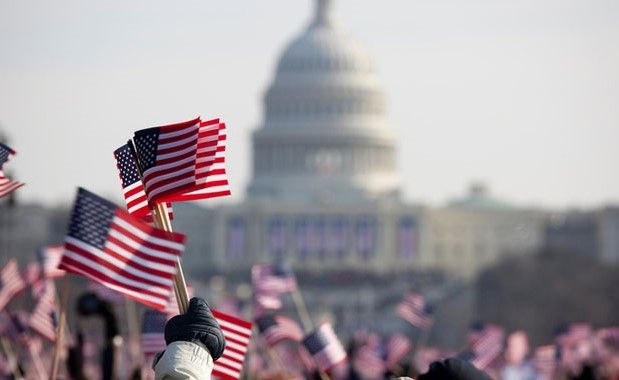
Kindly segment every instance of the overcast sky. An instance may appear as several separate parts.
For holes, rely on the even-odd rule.
[[[406,199],[438,204],[461,194],[471,180],[485,180],[495,194],[519,204],[559,207],[591,207],[619,201],[619,2],[615,0],[335,0],[335,16],[367,46],[385,83],[391,127],[401,136],[398,157]],[[199,116],[225,118],[229,131],[228,169],[235,201],[243,198],[250,175],[250,132],[259,126],[262,116],[261,96],[271,80],[278,57],[287,42],[302,31],[314,11],[312,0],[211,1],[41,0],[0,0],[0,130],[9,135],[11,145],[19,153],[7,167],[29,185],[19,190],[20,199],[54,204],[71,199],[78,184],[119,202],[121,193],[112,154],[135,130]]]

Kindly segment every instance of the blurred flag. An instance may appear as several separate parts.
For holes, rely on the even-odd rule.
[[[551,344],[538,347],[535,350],[532,359],[532,364],[534,368],[537,372],[540,377],[540,380],[549,380],[553,379],[553,375],[555,371],[557,364],[557,349],[555,345]]]
[[[257,290],[272,293],[282,293],[291,292],[297,289],[297,283],[294,275],[290,269],[281,264],[257,264],[252,267],[251,275],[252,277],[252,283],[254,290]]]
[[[347,359],[347,355],[332,327],[330,323],[324,323],[304,338],[303,344],[310,353],[318,367],[323,371],[327,371],[336,365],[343,362]]]
[[[352,359],[352,365],[355,371],[365,380],[383,380],[385,376],[386,365],[381,350],[380,342],[375,339],[371,339],[356,350]]]
[[[24,183],[17,181],[11,180],[5,176],[2,169],[5,163],[9,160],[11,156],[16,154],[16,152],[7,146],[0,143],[0,198],[5,196],[9,194],[18,188],[24,185]]]
[[[5,307],[17,293],[24,289],[26,285],[19,272],[17,262],[15,259],[10,259],[0,272],[0,310],[4,309]]]
[[[410,323],[414,326],[421,329],[426,330],[430,329],[433,323],[433,309],[426,304],[425,296],[415,292],[409,292],[397,307],[396,310],[397,315]]]
[[[51,281],[47,281],[36,300],[36,304],[32,314],[29,320],[29,324],[30,328],[38,333],[42,336],[51,341],[55,341],[56,337],[57,322],[56,305],[56,291],[54,285]]]
[[[115,304],[120,304],[125,303],[126,299],[120,292],[110,288],[98,282],[93,281],[89,281],[87,288],[90,291],[96,294],[100,298]]]
[[[157,309],[164,310],[173,286],[173,278],[176,272],[176,261],[184,249],[185,235],[156,229],[132,216],[112,203],[105,200],[92,193],[80,188],[73,209],[65,242],[65,250],[59,268],[75,273],[83,275],[140,302]]]
[[[135,161],[132,145],[125,144],[114,151],[114,156],[116,160],[116,165],[118,170],[124,197],[127,205],[127,211],[131,214],[148,222],[152,222],[152,213],[146,196],[138,167]],[[169,219],[173,219],[172,205],[168,202],[167,206]]]
[[[469,329],[468,337],[469,345],[473,356],[468,360],[479,369],[485,369],[501,356],[503,350],[504,330],[499,326],[491,324],[476,324]]]
[[[39,260],[43,269],[43,274],[45,278],[56,278],[64,276],[66,273],[64,270],[58,269],[63,253],[64,249],[64,245],[56,245],[44,247],[38,251]]]
[[[213,315],[217,320],[223,332],[226,341],[226,345],[222,356],[214,362],[214,368],[211,376],[221,378],[225,380],[235,380],[240,378],[243,368],[243,364],[251,337],[252,331],[252,323],[246,321],[217,311],[213,310]]]
[[[24,272],[24,278],[28,286],[30,286],[32,295],[36,298],[43,289],[45,284],[43,280],[42,271],[41,265],[37,262],[28,263]]]
[[[176,124],[146,129],[135,132],[134,141],[141,166],[143,170],[143,181],[146,194],[151,202],[197,200],[230,195],[224,162],[225,142],[225,125],[217,119],[204,122],[196,119]]]
[[[298,323],[292,319],[284,316],[264,315],[258,318],[257,318],[255,322],[262,337],[268,346],[271,347],[283,340],[291,340],[300,343],[304,335],[302,330]]]
[[[386,349],[387,351],[386,364],[388,368],[393,369],[401,361],[411,352],[413,346],[409,338],[402,334],[396,334],[391,336],[387,342]]]
[[[279,310],[282,306],[282,302],[280,298],[281,294],[297,290],[297,284],[296,279],[291,270],[282,264],[255,264],[251,271],[252,285],[254,296],[254,315],[258,316],[262,314],[267,310]]]
[[[153,355],[166,349],[166,344],[164,336],[165,325],[167,320],[167,314],[154,310],[145,310],[142,321],[141,338],[142,351],[146,355]]]
[[[180,194],[174,197],[175,201],[187,201],[205,199],[227,196],[231,194],[227,178],[225,164],[225,154],[227,138],[226,129],[226,125],[217,119],[200,122],[195,164],[195,183],[194,190]]]

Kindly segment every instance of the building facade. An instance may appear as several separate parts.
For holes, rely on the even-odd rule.
[[[396,139],[387,121],[384,90],[367,51],[333,18],[330,0],[317,0],[314,14],[308,25],[284,50],[277,65],[274,78],[264,96],[264,119],[252,136],[253,156],[253,173],[245,201],[239,204],[211,209],[207,218],[208,232],[198,239],[208,247],[190,267],[223,270],[245,270],[255,262],[284,260],[301,270],[355,270],[375,272],[388,272],[421,269],[446,269],[467,278],[505,254],[522,254],[534,251],[541,244],[543,229],[539,212],[513,208],[492,199],[481,190],[465,199],[445,207],[435,208],[406,203],[400,197],[400,178],[396,168]]]

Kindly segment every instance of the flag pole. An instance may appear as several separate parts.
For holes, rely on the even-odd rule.
[[[176,263],[177,270],[174,279],[174,288],[180,312],[182,314],[186,313],[189,302],[189,298],[185,279],[180,259],[181,258],[177,256]],[[171,232],[173,231],[169,217],[167,207],[165,203],[157,203],[156,208],[153,213],[158,223],[159,227],[166,231]]]
[[[174,277],[174,290],[180,313],[182,314],[186,313],[189,302],[188,292],[180,259],[178,256],[176,262],[177,271]],[[155,203],[154,205],[149,202],[154,223],[158,227],[168,232],[172,232],[172,226],[169,217],[167,207],[165,203]],[[143,180],[143,170],[134,145],[132,140],[128,140],[127,144],[129,147],[137,168],[141,180]]]
[[[314,329],[314,326],[301,293],[297,286],[292,293],[293,300],[304,329],[307,334]]]
[[[303,327],[306,334],[314,329],[314,325],[311,318],[305,303],[302,295],[300,291],[297,286],[292,293],[293,300],[298,313],[300,318],[302,322]],[[322,380],[330,380],[330,376],[326,372],[319,368],[318,369],[319,375]]]
[[[60,351],[61,351],[64,334],[64,330],[66,322],[66,308],[68,301],[70,289],[69,285],[68,274],[63,278],[63,287],[61,295],[61,305],[58,330],[56,336],[56,342],[54,352],[50,377],[51,380],[56,380],[59,365]]]
[[[11,371],[15,379],[19,380],[23,379],[23,375],[19,368],[18,361],[13,351],[9,342],[3,337],[0,338],[0,343],[2,346],[4,352],[11,367]]]

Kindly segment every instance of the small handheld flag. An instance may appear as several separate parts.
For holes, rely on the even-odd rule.
[[[168,302],[176,270],[176,261],[184,249],[185,235],[159,230],[137,219],[110,202],[80,187],[73,209],[65,242],[65,249],[59,268],[85,276],[140,302],[156,309],[163,310]]]
[[[12,180],[6,177],[2,169],[5,163],[9,160],[11,156],[16,154],[16,152],[7,146],[0,143],[0,198],[1,198],[11,193],[18,188],[25,185],[24,183],[17,181]]]

